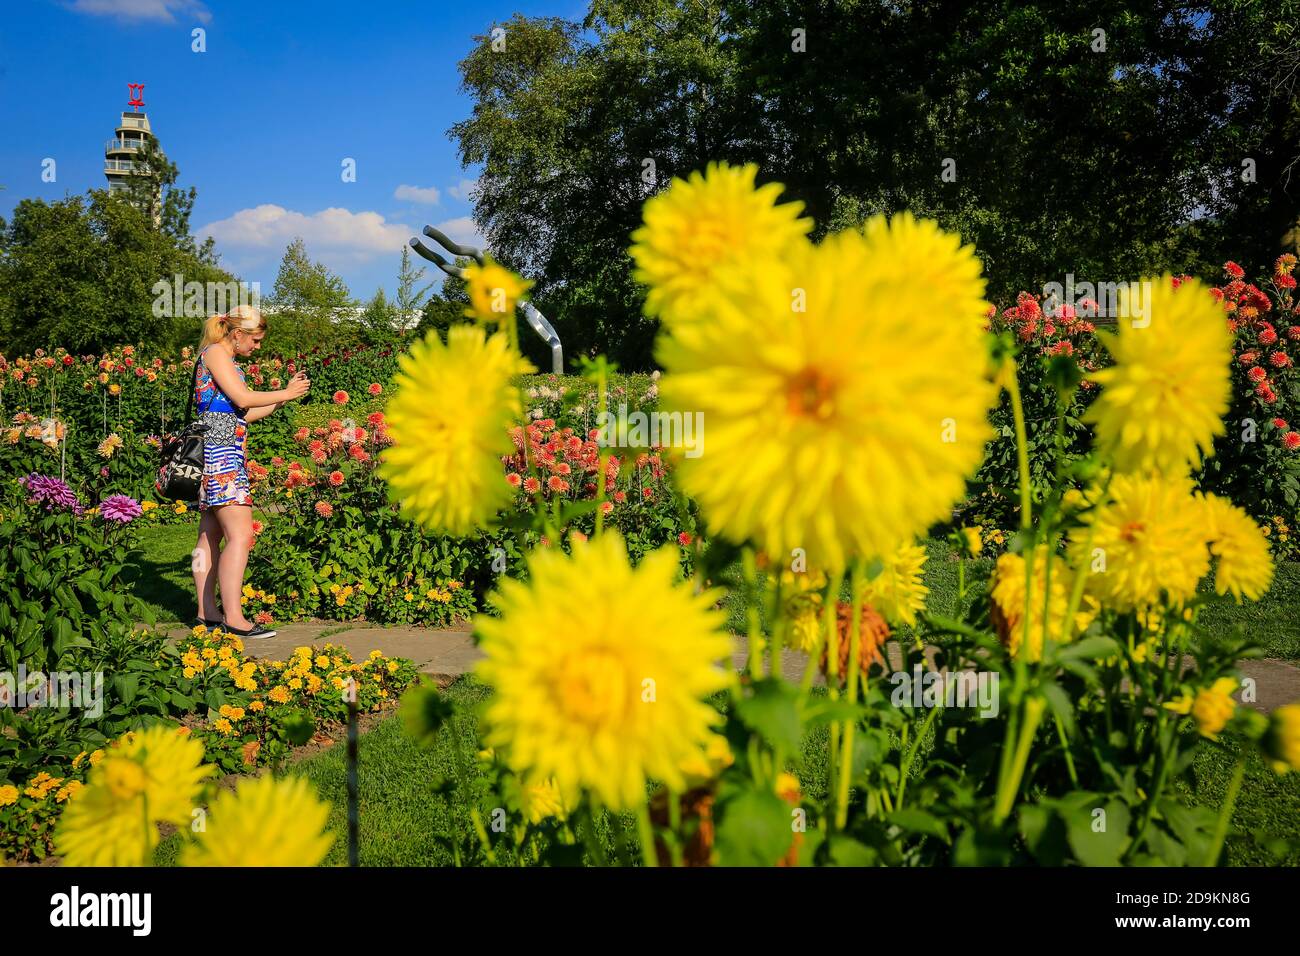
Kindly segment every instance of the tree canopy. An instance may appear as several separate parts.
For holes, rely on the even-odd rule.
[[[818,234],[905,209],[937,219],[977,246],[996,300],[1073,274],[1081,280],[1119,281],[1165,269],[1212,274],[1226,257],[1259,262],[1293,244],[1300,213],[1300,100],[1295,87],[1300,1],[1229,0],[1202,4],[1108,0],[1082,7],[1066,0],[886,3],[851,0],[751,4],[735,0],[594,0],[583,23],[514,15],[495,42],[490,30],[459,65],[473,113],[449,131],[466,165],[481,165],[474,210],[495,255],[537,281],[534,298],[558,327],[570,355],[602,349],[629,368],[647,365],[654,326],[643,316],[626,249],[646,197],[713,160],[758,163],[763,180],[780,180],[816,221]]]

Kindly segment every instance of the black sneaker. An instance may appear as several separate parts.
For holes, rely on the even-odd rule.
[[[234,627],[223,622],[223,626],[227,633],[246,639],[266,639],[276,636],[277,630],[266,628],[258,624],[254,624],[252,628],[247,630],[242,630]]]
[[[223,619],[208,619],[199,617],[195,619],[194,626],[203,626],[210,630],[217,628],[225,628]]]

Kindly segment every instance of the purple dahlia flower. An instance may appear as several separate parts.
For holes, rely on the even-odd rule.
[[[128,523],[141,515],[142,509],[138,502],[127,496],[119,494],[114,494],[103,499],[99,505],[99,513],[105,520],[123,523]]]
[[[33,473],[19,480],[30,495],[32,503],[43,503],[48,511],[52,511],[56,508],[71,509],[75,515],[80,516],[84,510],[76,495],[66,483],[59,479]]]

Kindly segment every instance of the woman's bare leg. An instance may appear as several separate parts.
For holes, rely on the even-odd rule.
[[[252,508],[246,505],[228,504],[214,508],[225,538],[225,545],[221,552],[218,567],[218,574],[225,620],[228,625],[242,630],[252,627],[251,623],[243,615],[241,601],[243,583],[249,552],[253,544]]]
[[[210,620],[218,618],[216,601],[217,567],[223,533],[214,510],[204,510],[200,521],[197,545],[192,554],[192,566],[198,599],[199,618]]]

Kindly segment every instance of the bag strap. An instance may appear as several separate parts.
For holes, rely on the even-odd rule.
[[[194,396],[197,385],[197,375],[199,362],[201,359],[201,354],[196,357],[193,374],[191,388],[190,388],[183,428],[190,423],[194,404]]]

